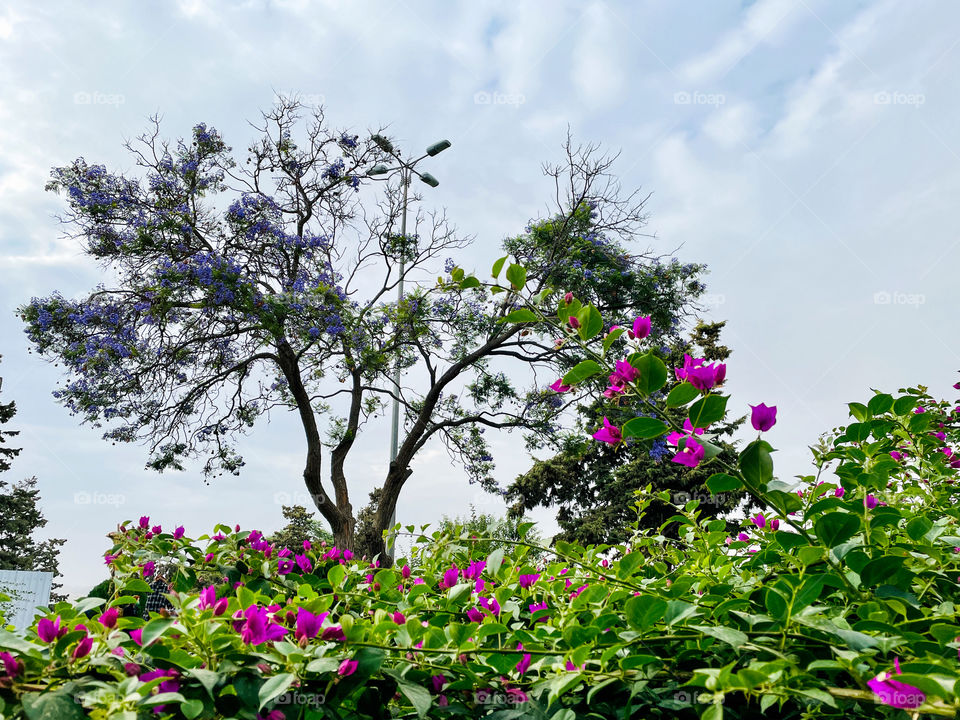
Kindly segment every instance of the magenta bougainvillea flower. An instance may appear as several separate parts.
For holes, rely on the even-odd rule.
[[[869,493],[864,500],[864,506],[868,509],[873,509],[878,505],[878,501],[876,497]]]
[[[406,618],[404,614],[399,611],[394,611],[392,618],[396,624],[401,625],[406,623]]]
[[[692,468],[696,468],[703,459],[705,454],[705,450],[703,446],[691,437],[686,440],[683,450],[680,450],[672,459],[673,462]]]
[[[903,459],[903,455],[901,452],[897,451],[892,451],[888,454],[895,460],[900,461]]]
[[[356,670],[358,666],[358,661],[349,659],[344,659],[341,663],[338,669],[338,674],[345,677],[353,674]]]
[[[604,417],[602,427],[591,436],[596,440],[607,443],[615,446],[623,442],[621,431],[619,427],[612,425],[606,417]]]
[[[444,572],[442,579],[438,583],[439,587],[443,589],[448,589],[454,587],[457,583],[460,572],[458,568],[455,565]]]
[[[252,604],[241,614],[245,621],[241,623],[240,630],[241,638],[246,644],[255,645],[265,642],[280,639],[288,632],[287,628],[272,622],[267,609]]]
[[[640,316],[635,319],[631,330],[628,330],[627,334],[630,339],[641,339],[645,338],[650,334],[651,328],[651,318],[648,316]]]
[[[569,391],[571,388],[571,386],[563,384],[562,378],[557,380],[552,384],[548,387],[556,392],[561,393]]]
[[[98,622],[106,628],[111,629],[116,625],[119,614],[119,610],[115,607],[111,607],[104,611],[98,618]]]
[[[328,615],[328,612],[324,612],[317,615],[310,612],[299,606],[297,613],[295,631],[295,638],[299,641],[312,639],[320,633],[323,622]]]
[[[129,635],[135,644],[142,647],[142,628],[137,628],[129,631]]]
[[[834,496],[838,498],[842,498],[843,497],[845,493],[845,489],[842,487],[837,487],[834,491]]]
[[[295,556],[295,560],[302,573],[307,573],[311,572],[312,568],[312,564],[308,557],[304,554],[300,554]]]
[[[516,665],[516,669],[519,675],[523,675],[527,670],[531,663],[531,656],[529,653],[525,653],[520,661]]]
[[[480,597],[478,600],[479,605],[490,612],[493,616],[498,616],[501,610],[501,608],[495,597],[488,598]]]
[[[155,571],[155,561],[149,561],[141,566],[142,570],[142,577],[147,578],[152,577]]]
[[[534,603],[529,605],[530,612],[534,615],[540,611],[548,609],[548,606],[546,602],[542,602],[540,603]],[[536,622],[546,622],[549,618],[549,616],[545,615],[544,616],[537,618]]]
[[[321,640],[326,641],[332,641],[343,642],[346,638],[341,626],[339,625],[333,625],[324,629],[321,635]]]
[[[528,574],[524,575],[519,575],[519,584],[522,589],[527,589],[533,585],[542,576],[539,574]]]
[[[404,580],[409,579],[411,573],[411,569],[406,563],[401,570],[401,575]]]
[[[675,375],[681,381],[685,380],[701,391],[705,392],[722,383],[725,377],[726,368],[724,364],[715,364],[705,365],[703,359],[695,359],[685,353],[683,368],[675,368]]]
[[[141,516],[139,519],[139,528],[145,530],[149,529],[150,524],[150,520],[149,516]]]
[[[177,526],[173,534],[174,539],[180,539],[184,536],[185,532],[184,526]]]
[[[682,433],[675,431],[666,436],[666,441],[670,444],[676,446],[679,442],[679,440],[685,437],[691,437],[695,435],[701,435],[706,431],[702,428],[693,428],[691,421],[687,418],[686,418],[683,425],[684,433]]]
[[[568,319],[568,323],[571,328],[576,329],[580,328],[580,323],[577,317],[571,315]]]
[[[201,611],[208,609],[213,609],[216,616],[220,616],[226,611],[229,601],[227,598],[217,599],[216,587],[212,585],[203,589],[200,593],[200,601],[198,607]]]
[[[13,679],[19,675],[23,667],[21,663],[12,656],[9,652],[4,651],[0,653],[0,660],[2,663],[4,677]]]
[[[476,607],[472,607],[467,610],[467,614],[468,618],[471,622],[475,622],[479,623],[483,622],[484,616]]]
[[[764,432],[772,428],[776,422],[776,418],[777,410],[776,406],[769,407],[762,403],[755,406],[750,406],[752,410],[751,417],[751,423],[754,429]]]
[[[894,663],[895,673],[883,672],[867,682],[868,685],[878,697],[881,702],[895,708],[904,709],[913,709],[921,706],[926,700],[925,694],[919,689],[910,685],[893,679],[894,675],[902,674],[900,668],[899,659],[895,658]]]
[[[68,632],[68,626],[61,626],[61,619],[59,615],[52,621],[47,618],[42,618],[37,625],[37,634],[40,640],[47,643],[51,643],[60,638]]]
[[[758,513],[757,515],[751,518],[751,522],[757,527],[761,529],[766,528],[766,521],[763,513]]]
[[[72,659],[76,660],[84,657],[90,653],[93,645],[93,638],[89,636],[82,638],[74,650],[71,655]]]
[[[486,566],[486,561],[473,561],[468,567],[462,571],[462,578],[470,580],[475,580],[479,578]]]

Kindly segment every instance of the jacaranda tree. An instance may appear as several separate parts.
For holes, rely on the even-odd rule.
[[[567,165],[549,169],[557,183],[557,212],[532,224],[508,249],[527,264],[500,262],[507,285],[490,289],[446,256],[466,244],[439,215],[416,214],[412,232],[400,235],[403,189],[394,183],[375,193],[368,172],[374,164],[401,159],[381,136],[362,137],[326,127],[322,110],[312,109],[304,125],[300,103],[283,99],[263,116],[259,137],[239,162],[216,130],[199,123],[188,141],[163,142],[158,126],[129,147],[141,171],[137,176],[114,173],[81,159],[54,170],[48,188],[64,195],[69,206],[64,220],[86,253],[111,269],[114,282],[75,300],[54,294],[21,307],[29,339],[42,356],[65,364],[69,380],[54,393],[61,403],[113,442],[147,442],[150,469],[184,469],[186,459],[201,458],[206,473],[239,472],[244,463],[235,439],[272,408],[296,411],[306,438],[305,485],[341,547],[353,547],[354,521],[346,462],[365,423],[397,399],[404,419],[396,461],[386,464],[375,530],[386,530],[415,455],[430,441],[440,439],[473,480],[491,485],[492,458],[483,430],[518,427],[546,440],[558,429],[552,421],[562,401],[537,381],[575,364],[567,349],[543,323],[506,323],[502,320],[556,281],[558,272],[578,274],[563,281],[607,312],[647,312],[665,337],[675,330],[687,298],[702,291],[696,266],[652,263],[650,255],[630,255],[623,246],[637,237],[645,220],[644,197],[622,196],[608,171],[611,159],[596,157],[595,148],[569,148]],[[402,277],[409,291],[401,302],[392,301]],[[445,263],[446,276],[426,283]],[[396,366],[404,373],[399,386],[392,380]],[[596,311],[585,322],[602,322]]]

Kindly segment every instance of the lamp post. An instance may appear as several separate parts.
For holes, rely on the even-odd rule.
[[[393,157],[398,162],[394,168],[381,164],[376,165],[368,171],[367,176],[385,180],[399,172],[403,189],[401,220],[401,235],[406,242],[408,198],[409,186],[414,174],[426,184],[435,188],[440,182],[430,173],[421,173],[415,170],[415,165],[427,157],[433,157],[452,145],[448,140],[441,140],[427,147],[424,154],[416,159],[404,161],[389,139],[376,133],[371,139],[384,151]],[[397,394],[393,399],[389,464],[393,464],[398,453],[399,431],[399,415],[400,369],[397,361],[393,378]],[[397,300],[398,306],[403,301],[405,264],[402,253],[399,265],[399,275]],[[393,538],[392,530],[396,523],[396,510],[395,507],[390,517],[391,539]],[[395,555],[395,549],[392,542],[386,551],[392,562]]]

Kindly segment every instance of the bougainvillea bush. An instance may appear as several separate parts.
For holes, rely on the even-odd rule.
[[[415,541],[409,556],[388,569],[327,545],[286,548],[271,545],[259,532],[218,525],[212,535],[192,539],[143,519],[122,526],[105,558],[117,589],[113,596],[60,603],[22,636],[0,632],[0,713],[10,718],[364,718],[409,717],[572,718],[955,717],[960,709],[960,620],[955,604],[960,594],[960,510],[956,502],[960,409],[917,386],[849,405],[852,422],[828,435],[814,450],[815,473],[792,485],[775,479],[768,436],[775,437],[776,407],[733,402],[721,393],[726,367],[689,358],[671,373],[656,353],[639,350],[650,324],[642,317],[630,328],[606,328],[597,310],[568,294],[545,292],[535,304],[513,310],[506,322],[554,322],[563,342],[579,343],[585,359],[554,384],[554,392],[593,382],[613,403],[628,395],[686,410],[686,423],[676,425],[651,401],[650,412],[618,426],[605,421],[593,438],[616,447],[666,437],[676,463],[716,465],[704,491],[668,520],[680,533],[638,532],[627,545],[586,547],[563,543],[543,549],[521,539],[485,555],[468,533],[405,530]],[[731,537],[722,519],[701,519],[698,506],[715,494],[747,491],[762,509]],[[709,433],[728,413],[748,413],[757,436],[731,465],[722,461]],[[171,567],[171,610],[142,619],[123,615],[162,567]],[[653,498],[639,495],[639,513]]]

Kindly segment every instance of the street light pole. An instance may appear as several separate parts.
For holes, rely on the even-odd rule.
[[[403,186],[401,225],[402,246],[399,267],[398,293],[397,300],[398,308],[404,297],[404,283],[405,263],[403,253],[406,244],[408,199],[409,186],[415,173],[425,184],[436,188],[440,183],[431,173],[419,173],[413,167],[424,158],[435,156],[452,145],[448,140],[441,140],[427,147],[424,155],[411,161],[404,162],[389,140],[381,135],[375,135],[371,138],[383,151],[391,155],[399,163],[399,167],[392,168],[379,164],[370,169],[366,175],[370,176],[385,175],[399,169]],[[390,446],[390,455],[388,469],[395,461],[398,453],[399,439],[399,417],[400,403],[399,398],[401,377],[399,359],[396,363],[393,380],[396,394],[393,401]],[[386,549],[387,554],[392,562],[395,556],[393,527],[396,523],[396,507],[391,511],[389,545]]]

